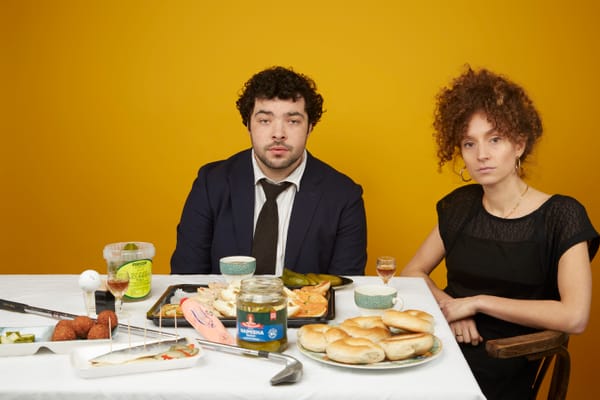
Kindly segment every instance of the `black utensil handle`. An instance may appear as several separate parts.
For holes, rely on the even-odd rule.
[[[20,303],[3,299],[0,299],[0,309],[3,309],[8,311],[24,313],[26,312],[27,305]]]
[[[77,315],[68,313],[46,309],[12,301],[4,299],[0,299],[0,308],[8,311],[24,313],[29,313],[47,317],[51,317],[57,319],[73,319]]]

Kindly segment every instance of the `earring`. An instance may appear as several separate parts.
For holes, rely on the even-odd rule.
[[[464,167],[460,169],[459,174],[461,178],[462,181],[464,182],[468,182],[472,180],[472,178],[465,179],[465,176],[464,178],[463,174],[466,169],[466,167]]]
[[[518,176],[521,176],[522,171],[521,166],[521,162],[520,157],[518,157],[516,158],[515,169],[516,171]]]

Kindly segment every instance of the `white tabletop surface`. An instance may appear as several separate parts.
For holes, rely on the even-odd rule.
[[[166,399],[170,400],[185,399],[346,399],[456,399],[463,400],[484,398],[461,353],[434,299],[423,280],[419,278],[393,278],[389,285],[396,287],[406,309],[421,309],[435,316],[435,334],[442,343],[442,351],[438,357],[424,364],[399,369],[368,371],[327,365],[311,359],[300,352],[296,345],[296,329],[288,329],[289,348],[284,352],[296,358],[303,364],[303,377],[298,383],[271,387],[269,379],[283,368],[282,364],[265,359],[207,350],[193,368],[162,371],[112,377],[82,378],[77,375],[68,354],[56,354],[44,348],[34,355],[0,357],[0,398],[4,400],[15,399]],[[78,275],[0,275],[0,298],[38,307],[84,316],[83,296],[78,286]],[[153,275],[151,295],[143,301],[125,303],[124,307],[130,312],[130,325],[159,329],[144,317],[146,313],[170,284],[198,284],[221,280],[221,276],[191,275]],[[336,290],[336,319],[330,323],[335,324],[360,314],[353,302],[353,286],[381,281],[376,277],[350,277],[355,281],[352,286]],[[0,327],[23,327],[55,324],[55,320],[35,314],[25,314],[0,310]],[[113,340],[118,342],[145,340],[120,331]],[[199,337],[194,329],[177,327],[177,333],[183,336]],[[166,331],[174,332],[173,328],[162,328]],[[234,335],[235,328],[229,328]]]

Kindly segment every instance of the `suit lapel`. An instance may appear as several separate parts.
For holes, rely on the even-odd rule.
[[[323,175],[318,164],[312,156],[307,151],[307,164],[302,178],[300,191],[296,193],[290,219],[286,244],[285,266],[294,267],[299,257],[301,246],[313,219],[315,211],[320,200],[322,193],[319,188]]]
[[[248,151],[234,163],[228,178],[229,190],[231,197],[233,225],[234,230],[233,235],[240,254],[251,254],[252,243],[255,194],[253,172],[251,161],[251,152]]]

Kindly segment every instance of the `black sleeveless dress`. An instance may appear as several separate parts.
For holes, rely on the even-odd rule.
[[[504,219],[489,214],[482,206],[483,189],[479,184],[460,186],[437,203],[439,229],[446,250],[447,286],[445,291],[454,298],[484,294],[517,299],[559,299],[557,280],[558,261],[563,253],[577,243],[588,240],[590,260],[596,255],[600,241],[599,236],[591,223],[583,206],[576,200],[567,196],[553,195],[539,208],[530,214],[517,219]],[[484,341],[481,345],[460,344],[461,349],[473,372],[482,390],[488,399],[526,399],[538,364],[529,363],[526,359],[493,359],[485,352],[485,340],[493,339],[534,332],[534,329],[490,317],[484,314],[477,314],[474,319]]]

